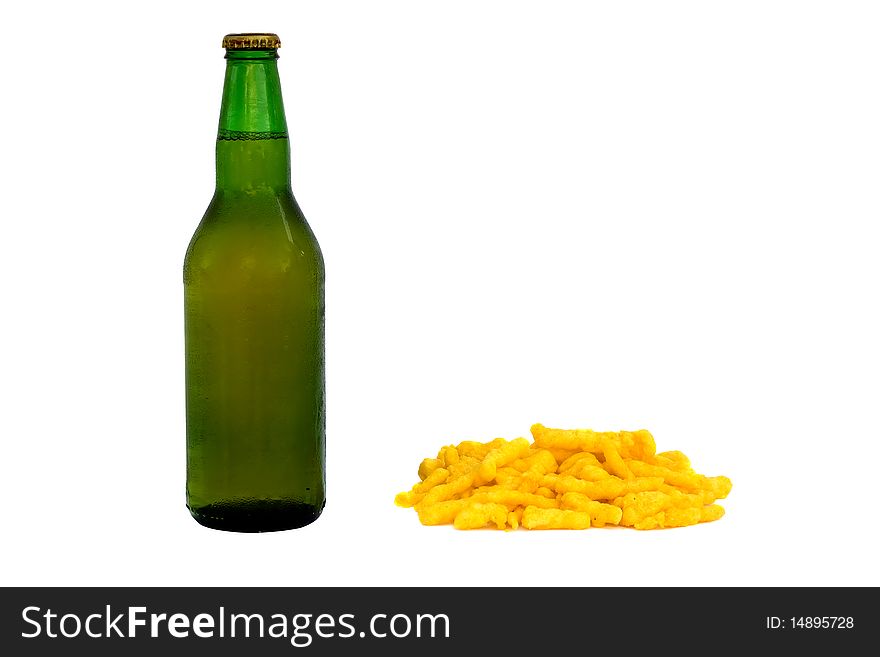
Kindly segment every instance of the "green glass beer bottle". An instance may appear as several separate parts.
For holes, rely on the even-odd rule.
[[[277,66],[279,39],[275,34],[228,34],[223,40],[227,61],[216,150],[216,191],[187,249],[184,265],[187,474],[187,507],[201,525],[222,530],[252,532],[292,529],[312,523],[322,512],[325,502],[324,311],[324,265],[320,248],[291,191],[289,142]]]

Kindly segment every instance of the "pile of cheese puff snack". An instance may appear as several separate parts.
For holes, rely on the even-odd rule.
[[[418,471],[421,481],[395,498],[396,505],[415,508],[423,525],[453,524],[458,530],[491,527],[503,529],[582,529],[612,525],[642,529],[681,527],[719,519],[725,510],[714,502],[727,496],[732,484],[726,476],[708,477],[695,473],[685,455],[677,451],[656,453],[655,441],[648,431],[597,432],[586,429],[552,429],[536,423],[531,429],[533,443],[521,437],[510,441],[500,438],[487,443],[468,441],[442,447],[436,458],[423,459]]]

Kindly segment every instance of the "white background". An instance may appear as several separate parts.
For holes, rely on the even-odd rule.
[[[880,6],[871,2],[339,2],[246,2],[50,3],[4,6],[0,114],[2,349],[0,582],[6,585],[880,585],[877,551],[880,336],[880,38]],[[184,507],[184,415],[181,265],[185,249],[213,191],[214,143],[224,68],[221,38],[227,32],[273,30],[282,37],[280,69],[291,136],[294,191],[323,248],[327,267],[328,506],[317,524],[294,532],[241,536],[197,526]],[[729,475],[735,484],[720,522],[669,531],[469,532],[421,527],[412,511],[394,507],[393,495],[415,483],[417,463],[447,442],[526,435],[531,423],[602,430],[648,428],[661,448],[685,450],[701,473]]]

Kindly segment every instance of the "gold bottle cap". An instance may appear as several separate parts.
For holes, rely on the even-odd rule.
[[[223,48],[241,50],[270,49],[276,49],[280,47],[281,43],[279,38],[276,34],[270,33],[241,33],[239,34],[229,34],[224,37],[222,44]]]

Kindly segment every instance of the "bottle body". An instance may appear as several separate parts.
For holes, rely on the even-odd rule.
[[[305,526],[319,517],[325,502],[324,453],[324,266],[320,247],[289,189],[289,149],[285,131],[225,131],[222,126],[217,144],[218,188],[190,243],[184,262],[187,450],[187,505],[197,522],[213,528],[237,531],[271,531]]]

